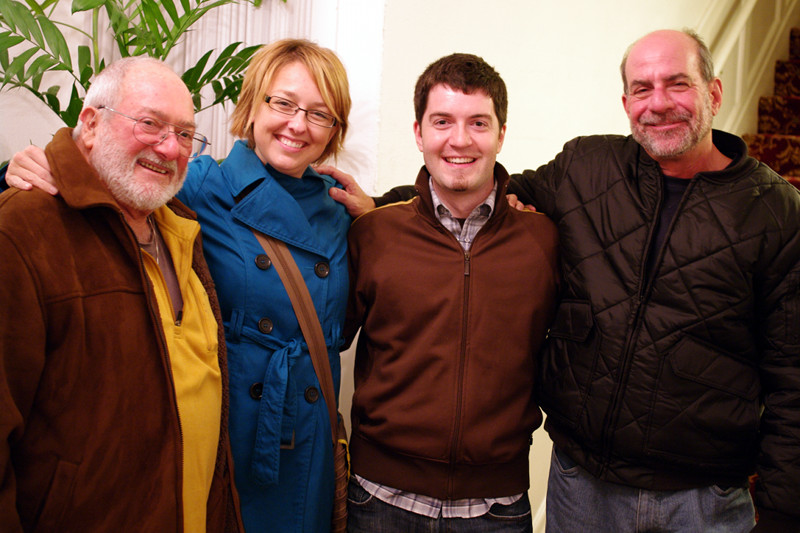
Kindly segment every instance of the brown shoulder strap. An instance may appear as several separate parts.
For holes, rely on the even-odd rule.
[[[285,243],[268,235],[253,230],[254,234],[273,263],[288,294],[310,352],[312,363],[318,378],[330,417],[333,444],[337,442],[336,434],[338,422],[336,397],[334,391],[332,375],[323,333],[314,305],[302,276],[288,248]]]

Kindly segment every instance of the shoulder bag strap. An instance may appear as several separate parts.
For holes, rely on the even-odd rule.
[[[285,243],[266,234],[253,230],[254,234],[273,263],[289,296],[311,356],[313,366],[317,375],[328,410],[330,421],[333,443],[336,444],[338,420],[336,399],[334,391],[332,375],[325,342],[319,319],[312,300],[302,276]]]

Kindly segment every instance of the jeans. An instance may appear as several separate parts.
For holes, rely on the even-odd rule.
[[[527,494],[509,506],[494,504],[486,515],[470,519],[452,518],[431,518],[408,511],[384,502],[368,493],[355,479],[351,478],[348,488],[348,533],[532,533],[532,528],[530,503]]]
[[[747,487],[723,488],[712,486],[693,489],[669,491],[645,490],[607,482],[600,480],[575,463],[565,454],[554,447],[551,462],[546,503],[547,517],[546,532],[551,533],[634,532],[638,533],[685,532],[723,533],[750,532],[755,524],[753,503]]]

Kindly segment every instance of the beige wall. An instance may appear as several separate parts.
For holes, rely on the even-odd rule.
[[[621,103],[622,90],[618,67],[622,54],[630,42],[653,29],[691,27],[697,25],[710,0],[603,0],[494,0],[386,0],[385,11],[377,191],[413,180],[422,161],[412,135],[413,112],[412,95],[416,78],[428,64],[443,55],[454,52],[476,53],[494,66],[505,80],[509,90],[509,110],[508,129],[503,150],[498,159],[511,172],[538,166],[550,160],[566,141],[577,135],[592,133],[628,133],[628,127]]]

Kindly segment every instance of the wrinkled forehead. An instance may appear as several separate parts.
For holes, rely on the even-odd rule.
[[[135,117],[149,116],[178,125],[189,127],[195,124],[194,108],[191,95],[182,80],[173,72],[166,68],[150,67],[139,69],[128,74],[123,81],[118,107],[120,111]]]
[[[625,65],[626,75],[630,84],[638,79],[669,78],[682,75],[692,77],[700,76],[700,70],[699,55],[696,43],[686,36],[680,35],[670,35],[668,36],[657,36],[645,37],[632,47]]]

